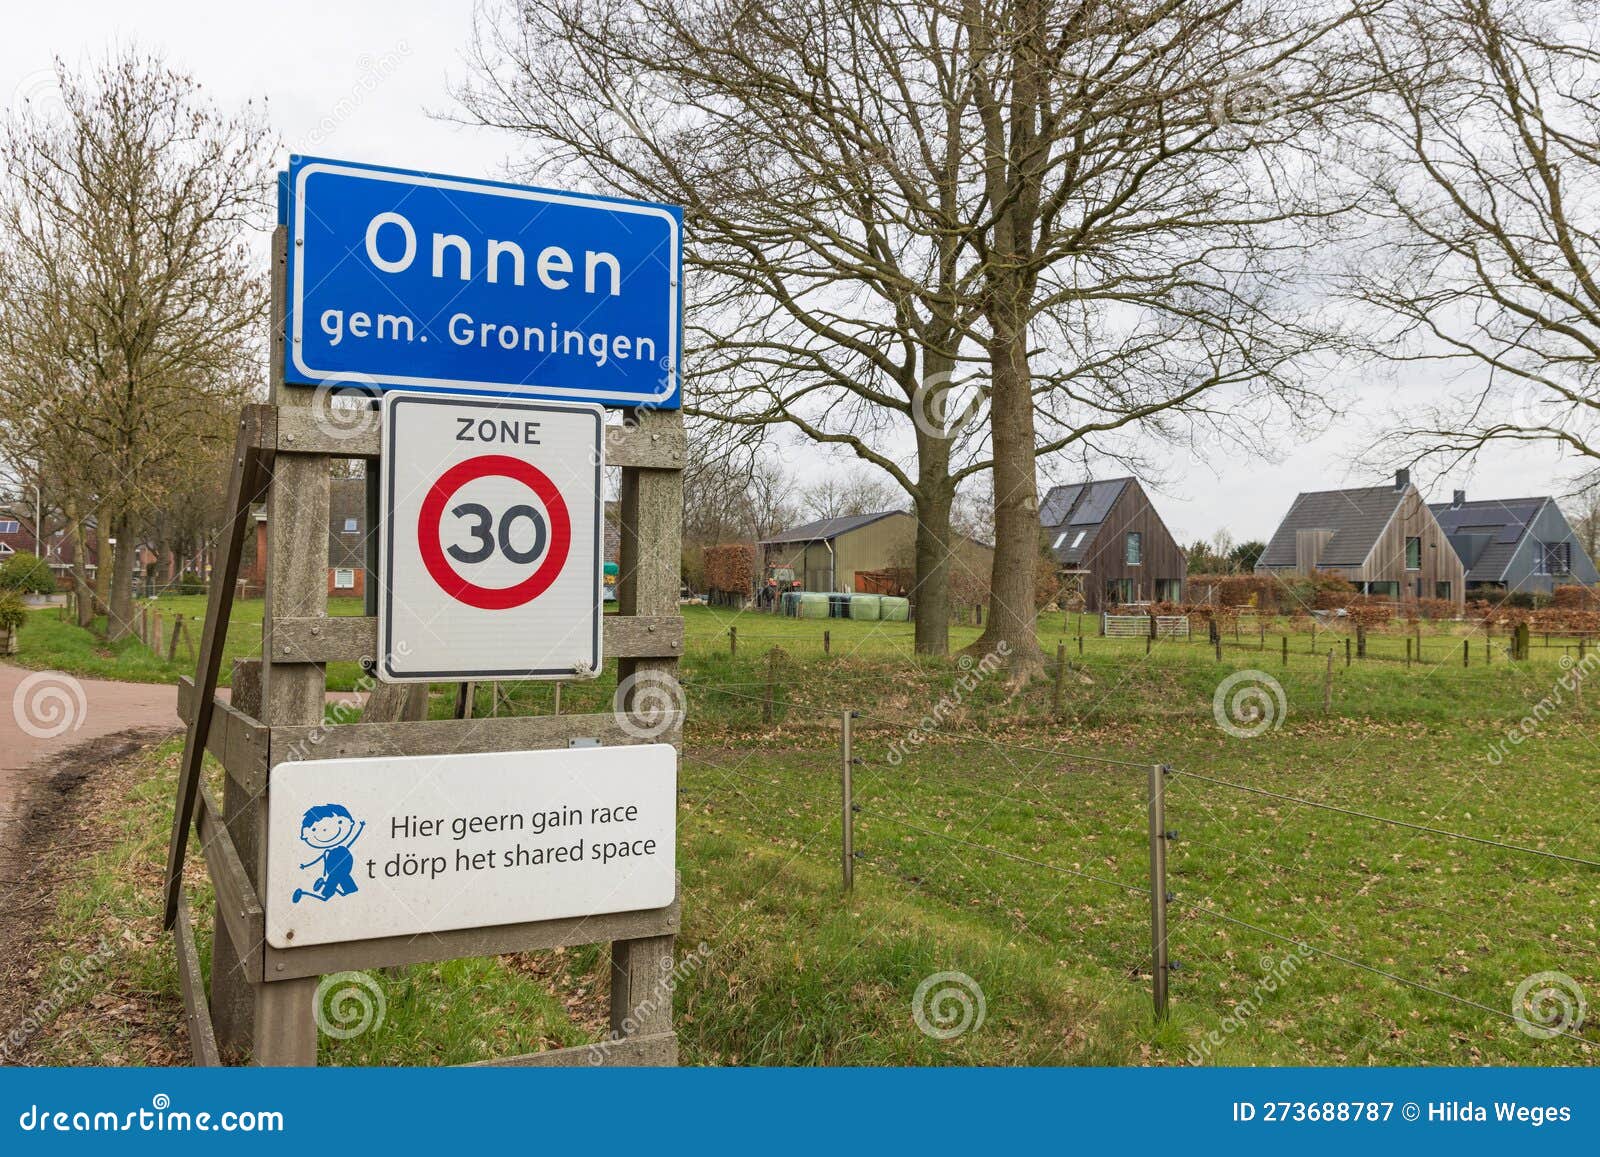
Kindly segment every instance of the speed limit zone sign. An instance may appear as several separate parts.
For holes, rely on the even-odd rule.
[[[383,399],[378,677],[389,682],[585,678],[598,672],[601,662],[603,411],[599,406],[392,392]]]

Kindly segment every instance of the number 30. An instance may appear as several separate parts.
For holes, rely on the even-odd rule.
[[[471,550],[455,544],[448,547],[448,553],[459,562],[470,564],[483,562],[495,552],[497,539],[500,552],[513,563],[524,564],[531,562],[545,550],[547,531],[544,519],[534,507],[524,504],[509,507],[500,519],[497,536],[489,531],[494,521],[489,509],[480,503],[463,503],[451,509],[452,516],[473,518],[476,524],[470,529],[473,536],[481,545]],[[527,551],[520,551],[513,546],[510,540],[511,527],[520,518],[525,518],[533,524],[535,541]]]

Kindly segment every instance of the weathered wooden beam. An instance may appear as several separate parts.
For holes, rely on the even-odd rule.
[[[213,705],[213,715],[207,738],[207,749],[240,785],[256,794],[265,789],[270,730],[263,724],[218,698]],[[190,677],[182,676],[178,685],[178,715],[186,723],[191,719],[195,701],[194,683]]]
[[[270,449],[276,453],[321,455],[375,460],[379,457],[379,411],[338,410],[336,421],[318,421],[310,410],[280,410],[278,424],[271,436]],[[605,457],[607,466],[681,471],[686,460],[686,442],[681,425],[608,425],[605,429]]]
[[[272,440],[275,411],[271,406],[253,404],[242,407],[225,507],[229,529],[221,563],[213,572],[195,682],[200,689],[189,724],[180,769],[166,876],[163,927],[170,929],[175,920],[184,859],[215,705],[215,694],[246,530],[253,523],[249,509],[260,498],[271,476],[272,462],[261,443]]]
[[[677,1066],[677,1038],[675,1032],[667,1031],[537,1052],[482,1062],[460,1067],[591,1067]]]
[[[598,739],[602,745],[625,745],[658,742],[681,746],[682,714],[668,721],[657,735],[643,736],[628,730],[615,712],[598,714],[482,717],[462,720],[448,719],[408,722],[364,723],[308,726],[286,725],[270,728],[269,763],[275,765],[292,760],[392,756],[419,756],[528,750],[564,746],[572,739]]]
[[[197,827],[209,875],[217,896],[218,907],[237,952],[241,973],[254,984],[263,976],[262,953],[265,942],[264,912],[233,841],[222,821],[222,816],[208,788],[201,785]]]
[[[206,1067],[221,1066],[220,1055],[207,1002],[201,967],[190,921],[187,897],[180,887],[178,910],[174,930],[180,988],[185,1009],[188,1032],[195,1064]]]
[[[263,639],[275,664],[371,660],[377,653],[377,618],[363,615],[315,618],[284,618],[272,622],[270,638]],[[608,615],[603,618],[604,632],[603,652],[606,658],[676,658],[684,652],[684,625],[680,616],[640,616]]]
[[[576,946],[605,941],[673,936],[680,927],[680,901],[676,899],[666,908],[408,935],[288,949],[264,946],[265,974],[269,981],[294,979],[337,972]]]

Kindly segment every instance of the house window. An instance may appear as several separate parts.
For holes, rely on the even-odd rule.
[[[1134,581],[1130,579],[1109,579],[1106,583],[1106,595],[1107,601],[1116,604],[1132,604],[1135,600]]]
[[[1181,601],[1181,581],[1174,579],[1157,579],[1155,585],[1156,601],[1176,603]]]
[[[0,557],[6,556],[14,553],[13,548],[8,544],[0,542]]]
[[[1133,566],[1141,565],[1142,559],[1142,536],[1140,532],[1130,532],[1126,535],[1125,558],[1126,565]]]
[[[334,574],[334,583],[335,589],[346,590],[353,589],[355,584],[355,573],[353,569],[347,568],[336,568]]]
[[[1057,536],[1053,544],[1053,549],[1059,550],[1061,547],[1067,536],[1067,532],[1064,531]]]
[[[15,533],[19,531],[20,527],[20,523],[16,520],[0,520],[0,533]]]
[[[1405,565],[1408,570],[1421,570],[1421,559],[1422,545],[1420,537],[1407,537],[1405,541]]]
[[[358,533],[358,519],[354,517],[346,517],[343,522],[343,533],[348,534],[353,534]]]
[[[1397,600],[1399,596],[1400,584],[1396,581],[1378,581],[1374,582],[1364,582],[1359,585],[1362,594],[1375,597],[1393,599]]]
[[[1087,531],[1079,530],[1071,543],[1071,548],[1075,549],[1081,546],[1086,535]]]
[[[1435,587],[1434,598],[1441,600],[1452,600],[1452,585],[1450,581],[1441,580],[1435,583]]]
[[[1543,575],[1559,575],[1569,573],[1571,565],[1570,542],[1558,542],[1541,544],[1539,573]]]

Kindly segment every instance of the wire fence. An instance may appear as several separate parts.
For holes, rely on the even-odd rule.
[[[1543,1037],[1561,1037],[1592,1046],[1600,1041],[1582,1034],[1583,1022],[1544,1023],[1525,1007],[1498,1008],[1406,973],[1427,970],[1374,962],[1342,944],[1328,945],[1300,931],[1237,915],[1209,896],[1174,894],[1167,850],[1181,845],[1189,871],[1195,849],[1214,854],[1208,865],[1233,870],[1240,856],[1278,881],[1298,874],[1312,878],[1346,904],[1365,898],[1382,899],[1390,913],[1437,913],[1454,927],[1470,914],[1416,897],[1383,895],[1382,888],[1395,878],[1379,870],[1342,876],[1297,864],[1264,861],[1246,848],[1203,840],[1169,827],[1171,805],[1201,823],[1210,809],[1187,785],[1343,818],[1379,830],[1402,832],[1426,846],[1453,844],[1492,849],[1521,863],[1542,862],[1585,874],[1600,868],[1600,860],[1440,826],[1150,762],[1104,755],[1059,744],[1038,744],[941,725],[942,738],[983,745],[1004,757],[1026,757],[1032,769],[1049,762],[1049,782],[1062,783],[1057,773],[1141,772],[1116,782],[1145,788],[1136,818],[1133,797],[1115,801],[1131,813],[1102,818],[1102,831],[1117,838],[1119,866],[1130,852],[1143,851],[1141,880],[1066,865],[1031,849],[1018,850],[998,827],[999,818],[1069,816],[1059,800],[984,783],[981,775],[909,773],[855,753],[853,727],[916,729],[925,721],[895,718],[884,713],[789,703],[786,709],[838,728],[840,749],[834,770],[821,763],[820,753],[806,753],[807,806],[826,809],[830,792],[840,808],[842,885],[851,888],[855,864],[870,864],[913,888],[940,895],[940,874],[864,842],[882,823],[946,849],[963,865],[973,860],[1108,889],[1116,896],[1141,898],[1142,914],[1124,904],[1116,911],[1130,924],[1141,916],[1148,927],[1148,948],[1124,946],[1122,957],[1104,962],[1150,980],[1155,1016],[1166,1018],[1169,975],[1180,970],[1168,951],[1184,927],[1167,922],[1172,915],[1243,929],[1300,952],[1404,986],[1462,1009],[1514,1023]],[[961,792],[989,809],[981,817],[963,816],[963,830],[955,831],[949,817],[925,818],[928,801],[919,797],[932,783]],[[753,776],[740,767],[685,757],[768,792],[792,788],[792,775]],[[696,683],[685,689],[763,703],[767,697],[746,693],[752,683]],[[1503,908],[1483,914],[1495,926],[1478,928],[1480,938],[1508,936]],[[1550,932],[1538,939],[1582,956],[1595,953]],[[770,814],[770,801],[737,789],[759,814]],[[975,880],[978,886],[1011,910],[989,880]],[[940,896],[958,906],[970,906],[973,897]],[[862,782],[856,774],[868,766],[877,774]],[[1537,882],[1523,877],[1512,886],[1532,887]],[[1023,920],[1029,934],[1048,939]],[[1270,902],[1266,894],[1252,891],[1252,898]],[[877,751],[874,738],[864,748]]]

